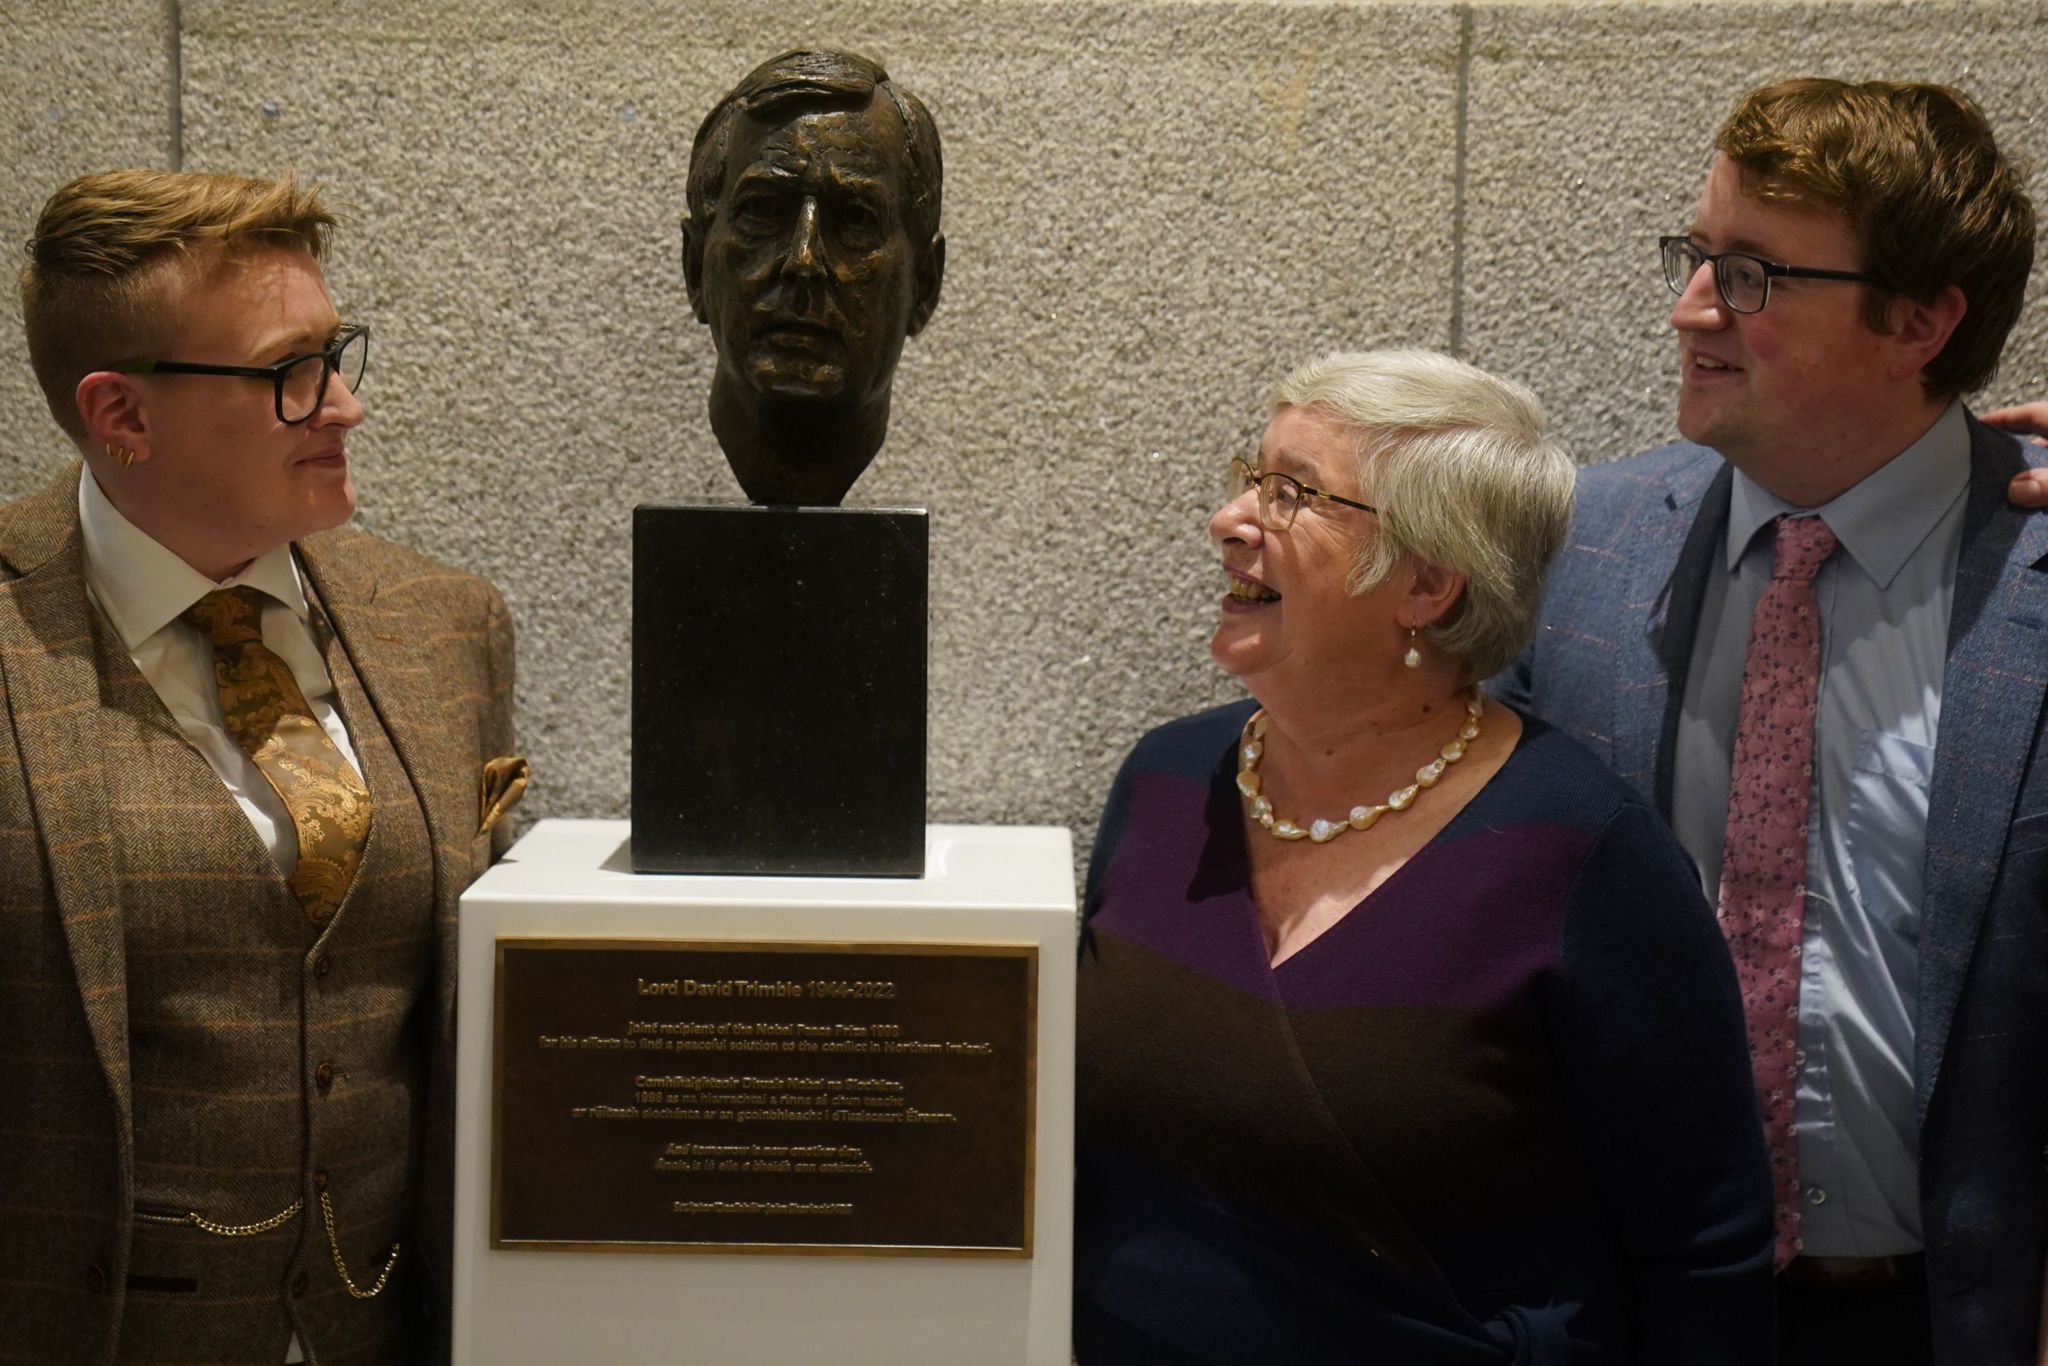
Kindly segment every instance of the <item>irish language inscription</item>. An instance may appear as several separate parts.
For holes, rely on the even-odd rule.
[[[493,1246],[629,1250],[925,1253],[933,1255],[1030,1255],[1036,946],[688,942],[500,938],[496,949]]]

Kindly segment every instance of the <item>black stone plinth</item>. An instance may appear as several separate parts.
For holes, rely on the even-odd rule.
[[[642,505],[634,511],[631,857],[634,871],[721,874],[920,877],[924,873],[929,523],[924,509]]]

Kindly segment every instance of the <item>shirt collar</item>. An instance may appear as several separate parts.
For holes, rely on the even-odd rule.
[[[1778,515],[1811,512],[1821,516],[1847,553],[1882,588],[1886,587],[1969,484],[1970,440],[1962,403],[1954,400],[1919,439],[1857,484],[1817,509],[1800,509],[1768,492],[1740,470],[1734,472],[1725,552],[1727,569],[1733,573],[1759,530]]]
[[[277,546],[252,561],[243,571],[217,585],[127,519],[103,493],[89,467],[80,477],[79,508],[87,583],[130,653],[214,589],[250,585],[287,606],[304,622],[310,615],[304,590],[289,544]]]

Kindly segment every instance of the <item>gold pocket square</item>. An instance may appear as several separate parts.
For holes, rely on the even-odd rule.
[[[522,797],[529,783],[531,767],[526,757],[514,755],[492,758],[484,764],[481,780],[479,835],[491,831]]]

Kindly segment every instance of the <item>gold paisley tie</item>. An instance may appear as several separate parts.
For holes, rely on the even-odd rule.
[[[361,778],[316,719],[286,663],[261,643],[260,621],[263,595],[249,587],[211,591],[183,614],[213,645],[215,678],[225,725],[287,807],[298,837],[298,863],[289,883],[311,922],[324,926],[338,909],[358,868],[372,817],[372,799]]]

